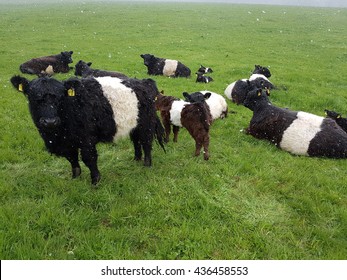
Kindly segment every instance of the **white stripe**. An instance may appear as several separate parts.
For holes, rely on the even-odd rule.
[[[211,95],[206,101],[206,102],[209,107],[212,118],[214,120],[221,117],[222,113],[227,111],[227,107],[228,107],[225,99],[220,95],[214,92],[209,91],[200,91],[201,93],[205,95],[208,92],[212,93],[211,94]]]
[[[252,81],[258,78],[261,78],[269,82],[270,82],[267,77],[262,74],[252,74],[249,79],[249,81]]]
[[[165,64],[163,68],[163,75],[168,76],[174,76],[177,68],[178,62],[179,61],[175,60],[166,59],[165,62]]]
[[[321,125],[324,119],[323,117],[317,116],[309,113],[303,112],[298,112],[297,117],[289,127],[284,131],[280,145],[282,149],[297,155],[308,155],[308,151],[309,145],[311,141],[321,129]]]
[[[184,107],[188,104],[191,104],[182,100],[176,100],[178,101],[173,101],[170,112],[170,120],[173,125],[177,126],[182,127],[181,118],[181,113]]]
[[[139,112],[138,105],[138,100],[135,93],[132,89],[127,87],[121,83],[122,80],[117,78],[111,77],[100,77],[95,79],[101,84],[103,91],[104,95],[109,101],[113,110],[114,116],[115,121],[117,126],[117,132],[114,137],[114,141],[124,136],[128,136],[131,130],[137,126],[137,121]]]
[[[224,93],[228,99],[232,100],[232,91],[237,81],[236,81],[232,83],[228,85],[229,86],[225,89]],[[245,82],[248,80],[246,79],[242,79],[243,82]]]

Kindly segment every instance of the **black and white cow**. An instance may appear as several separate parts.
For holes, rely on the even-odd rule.
[[[197,72],[202,74],[213,73],[213,72],[212,68],[203,66],[204,65],[201,65]]]
[[[147,68],[148,72],[146,72],[150,75],[162,75],[170,77],[190,77],[191,73],[191,70],[186,66],[180,62],[176,60],[167,59],[155,57],[154,55],[150,54],[142,54],[140,55],[144,60],[144,64]]]
[[[326,116],[336,121],[336,122],[343,130],[347,132],[347,118],[343,118],[341,114],[334,111],[326,110],[325,111]]]
[[[213,81],[213,78],[208,76],[206,76],[203,74],[198,72],[196,73],[197,77],[196,82],[204,83],[208,83]]]
[[[272,77],[271,76],[270,70],[268,68],[260,66],[261,65],[255,65],[255,68],[252,73],[255,74],[261,74],[268,78]]]
[[[111,142],[129,134],[134,145],[135,151],[135,160],[142,160],[142,149],[144,153],[144,166],[151,166],[152,162],[151,154],[153,138],[157,138],[159,143],[163,148],[163,140],[164,130],[156,114],[154,100],[155,96],[158,92],[155,82],[150,79],[141,80],[133,79],[121,79],[109,77],[103,77],[95,78],[91,77],[82,79],[72,78],[64,82],[49,77],[41,77],[30,81],[23,77],[13,76],[10,81],[17,90],[24,93],[28,99],[31,116],[43,140],[48,151],[53,154],[64,157],[70,162],[72,169],[72,177],[80,176],[81,170],[78,159],[80,150],[82,160],[90,171],[92,184],[96,184],[100,179],[100,174],[97,165],[98,156],[96,146],[97,142]]]
[[[205,101],[207,104],[209,108],[212,118],[212,120],[215,120],[219,118],[223,119],[223,118],[227,117],[228,111],[228,106],[226,100],[222,96],[217,93],[209,91],[198,91],[200,92],[195,92],[190,94],[186,92],[183,93],[184,98],[185,96],[185,101],[192,103]]]
[[[66,51],[59,54],[41,57],[32,59],[20,65],[20,72],[27,74],[34,74],[39,75],[43,74],[52,75],[56,73],[67,73],[73,68],[68,65],[73,62],[72,57],[73,51]]]
[[[262,88],[267,90],[267,91],[269,95],[270,90],[274,88],[273,84],[263,75],[259,74],[254,74],[248,79],[250,80],[244,79],[242,79],[235,82],[229,85],[225,90],[224,94],[235,103],[238,105],[243,103],[244,99],[245,99],[248,92],[255,88]]]
[[[127,78],[127,76],[119,72],[114,71],[110,71],[97,69],[93,69],[90,67],[92,64],[92,62],[88,62],[88,63],[81,60],[75,65],[75,75],[78,76],[86,77],[90,76],[97,77],[103,77],[107,76],[120,78],[122,79]]]
[[[296,155],[302,155],[319,157],[340,158],[347,158],[347,133],[341,128],[337,124],[333,119],[326,118],[300,111],[291,111],[287,109],[279,108],[271,104],[265,91],[261,89],[255,89],[248,93],[243,104],[248,108],[253,111],[253,116],[248,127],[247,132],[256,138],[267,140],[284,150]]]

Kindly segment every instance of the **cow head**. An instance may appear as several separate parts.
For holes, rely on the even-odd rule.
[[[81,60],[75,65],[75,75],[78,76],[82,76],[82,75],[85,71],[90,69],[90,67],[92,64],[92,62],[88,62],[88,63]]]
[[[334,111],[332,111],[325,109],[325,115],[330,118],[336,120],[342,117],[341,114]]]
[[[201,65],[197,72],[204,74],[209,73],[213,73],[213,70],[212,69],[208,67],[203,67],[205,66]]]
[[[261,74],[268,78],[272,77],[271,76],[270,70],[268,68],[260,66],[261,65],[255,65],[255,70],[254,68],[253,74]]]
[[[31,115],[34,122],[37,127],[41,132],[45,131],[48,132],[57,129],[61,124],[61,120],[60,113],[64,104],[64,99],[69,95],[75,95],[72,93],[67,91],[63,83],[52,78],[46,77],[41,77],[30,81],[23,77],[17,76],[12,76],[11,81],[12,85],[20,92],[24,93],[28,99]]]
[[[68,64],[73,62],[72,57],[73,51],[64,51],[66,52],[61,52],[61,60],[66,63]]]
[[[195,92],[190,94],[186,92],[183,92],[183,96],[185,97],[185,101],[192,103],[199,102],[203,102],[208,99],[211,95],[210,91],[204,94],[200,92]]]
[[[144,64],[145,66],[149,66],[151,63],[151,62],[155,57],[154,55],[148,54],[143,54],[139,55],[144,59]]]

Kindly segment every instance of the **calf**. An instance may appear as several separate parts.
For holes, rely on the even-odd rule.
[[[144,59],[144,64],[147,68],[148,72],[146,72],[150,75],[162,75],[170,77],[190,77],[191,73],[191,70],[186,66],[180,62],[176,60],[167,59],[155,57],[154,55],[148,54],[141,54],[143,55],[139,55]]]
[[[270,70],[268,68],[260,66],[261,65],[255,65],[255,68],[252,73],[255,74],[261,74],[268,78],[272,77],[271,76]]]
[[[83,161],[90,171],[92,184],[96,184],[100,179],[100,173],[97,166],[97,153],[96,146],[97,142],[111,142],[129,134],[134,145],[135,153],[135,160],[141,160],[143,148],[144,154],[144,166],[152,166],[151,152],[153,138],[157,138],[159,143],[163,148],[163,136],[164,130],[156,113],[154,105],[154,97],[158,92],[155,82],[150,79],[145,80],[127,79],[122,80],[117,78],[107,77],[95,78],[91,77],[82,79],[72,78],[64,82],[59,81],[52,78],[42,77],[29,81],[21,76],[13,76],[10,81],[17,90],[24,93],[27,97],[32,118],[43,140],[48,151],[53,154],[64,157],[70,162],[72,169],[72,177],[80,176],[81,170],[78,159],[79,149]]]
[[[202,74],[213,73],[213,72],[212,68],[206,67],[205,67],[202,65],[201,65],[197,72]]]
[[[20,65],[20,72],[27,74],[34,74],[39,75],[43,74],[52,75],[56,73],[67,73],[71,68],[68,64],[73,62],[72,57],[73,51],[66,51],[59,54],[41,57],[32,59]]]
[[[204,159],[209,160],[209,153],[208,149],[209,145],[209,130],[212,118],[207,105],[205,101],[190,103],[171,96],[164,96],[163,94],[159,94],[156,99],[155,103],[156,109],[160,111],[161,116],[166,135],[165,140],[167,142],[169,141],[169,137],[171,130],[171,124],[173,127],[174,139],[172,140],[176,143],[180,126],[186,128],[195,141],[196,148],[195,151],[195,156],[199,155],[203,146],[204,150]]]
[[[222,118],[227,117],[228,110],[228,106],[226,100],[220,95],[216,93],[208,91],[198,91],[200,92],[196,92],[189,94],[186,92],[183,93],[184,97],[185,97],[185,101],[192,103],[199,102],[203,102],[201,101],[206,100],[206,102],[209,108],[212,117],[212,121],[218,118]]]
[[[336,122],[343,130],[347,132],[347,118],[343,118],[340,114],[333,111],[325,110],[325,113],[327,116],[328,117],[336,121]]]
[[[340,158],[347,158],[347,133],[339,127],[335,121],[329,118],[325,118],[301,111],[297,112],[286,109],[279,108],[274,106],[270,103],[266,94],[262,89],[255,89],[248,94],[243,104],[248,108],[254,112],[247,132],[253,136],[260,139],[266,139],[280,148],[293,154],[319,157]]]
[[[89,62],[87,63],[81,60],[75,65],[75,75],[78,76],[86,77],[90,76],[97,77],[103,77],[107,76],[120,78],[123,79],[127,78],[127,76],[119,72],[102,70],[97,69],[93,69],[90,67],[92,63],[93,62]]]
[[[249,80],[245,79],[242,79],[235,82],[229,85],[226,89],[224,93],[227,97],[228,98],[238,105],[243,103],[245,99],[248,92],[255,88],[262,88],[267,90],[269,96],[270,89],[273,89],[274,87],[270,81],[264,76],[259,74],[253,74],[250,78]]]
[[[197,77],[196,82],[204,83],[208,83],[213,81],[213,78],[208,76],[204,76],[204,74],[198,72],[196,73]]]

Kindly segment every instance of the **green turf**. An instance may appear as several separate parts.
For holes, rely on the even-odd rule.
[[[166,155],[156,144],[153,151],[153,168],[147,168],[133,161],[133,149],[129,138],[111,145],[99,144],[99,166],[102,176],[98,189],[92,189],[88,169],[83,165],[81,178],[72,180],[68,161],[48,154],[29,114],[25,97],[12,88],[9,80],[12,75],[19,74],[19,65],[30,58],[72,50],[74,60],[92,61],[95,68],[120,71],[132,77],[148,78],[140,53],[151,53],[157,56],[180,60],[195,72],[201,64],[212,67],[214,82],[210,84],[196,84],[195,79],[154,77],[160,90],[164,90],[166,94],[180,97],[183,91],[211,90],[222,94],[228,84],[238,79],[248,77],[255,64],[269,66],[272,73],[271,81],[279,88],[271,94],[271,101],[276,105],[323,115],[326,108],[346,114],[347,9],[296,8],[292,7],[213,4],[188,4],[106,3],[94,4],[0,5],[0,109],[0,259],[347,259],[347,217],[346,160],[323,159],[293,156],[264,141],[257,140],[242,132],[251,118],[251,111],[228,101],[230,113],[227,119],[217,121],[211,126],[210,161],[193,157],[194,141],[185,130],[181,130],[178,143],[169,142]],[[72,76],[73,72],[55,77],[62,80]]]

